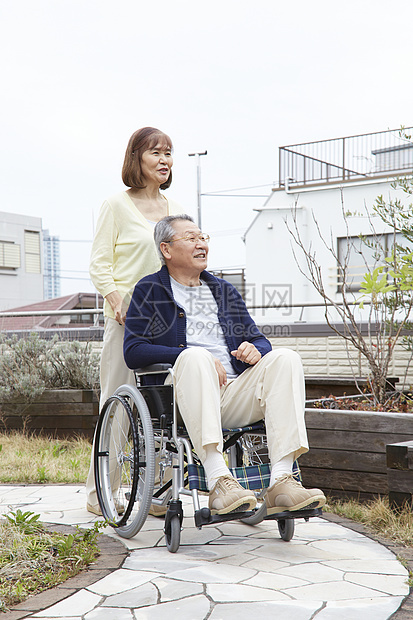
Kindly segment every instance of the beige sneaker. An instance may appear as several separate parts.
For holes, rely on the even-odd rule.
[[[244,488],[230,475],[226,475],[219,478],[209,494],[209,508],[212,514],[227,514],[235,511],[240,512],[251,510],[255,508],[257,501],[253,492]]]
[[[151,504],[149,510],[148,514],[157,517],[161,517],[165,516],[169,506],[165,505],[166,506],[155,504]]]
[[[265,500],[267,511],[267,515],[285,511],[293,511],[303,509],[318,508],[324,505],[326,501],[326,497],[320,489],[305,489],[299,482],[295,480],[291,474],[286,474],[267,489]]]
[[[92,504],[87,503],[86,507],[87,511],[94,514],[98,516],[102,516],[102,513],[99,505],[95,506],[91,505]]]
[[[102,513],[99,505],[95,506],[94,506],[90,504],[88,502],[86,507],[88,511],[98,516],[102,516]],[[115,500],[115,507],[117,511],[120,515],[124,513],[124,507],[122,503],[117,500]]]

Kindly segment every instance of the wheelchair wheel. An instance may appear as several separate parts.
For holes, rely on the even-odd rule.
[[[166,546],[169,552],[174,553],[178,550],[180,544],[181,528],[181,523],[178,515],[174,515],[170,520],[167,527],[165,529],[165,538]]]
[[[295,525],[294,523],[294,519],[278,519],[278,527],[281,538],[288,543],[292,538],[294,534]]]
[[[245,433],[237,442],[240,450],[238,460],[238,465],[259,465],[268,462],[267,444],[266,435],[258,434]]]
[[[261,454],[261,450],[266,449],[266,435],[257,434],[259,435],[246,433],[237,441],[237,465],[240,466],[244,465],[248,466],[255,465],[263,465],[263,458]],[[259,502],[261,498],[261,503],[252,516],[244,518],[240,521],[250,525],[258,525],[266,516],[266,506],[263,500],[264,491],[261,494],[256,496]]]
[[[104,517],[116,530],[119,535],[125,538],[131,538],[140,530],[146,520],[152,499],[155,471],[154,443],[151,419],[145,401],[137,389],[132,386],[122,385],[106,402],[102,410],[96,431],[94,461],[97,496]]]

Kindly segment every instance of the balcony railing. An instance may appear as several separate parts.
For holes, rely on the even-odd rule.
[[[280,187],[326,183],[373,178],[379,176],[393,176],[413,172],[413,142],[409,141],[399,129],[374,133],[364,134],[301,144],[279,147],[279,183]],[[409,127],[405,131],[409,134],[413,128]]]

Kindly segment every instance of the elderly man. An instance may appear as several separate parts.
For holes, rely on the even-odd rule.
[[[163,266],[160,271],[144,278],[136,285],[127,315],[124,345],[125,361],[130,369],[157,363],[173,364],[175,391],[178,407],[194,447],[205,469],[209,490],[209,507],[213,515],[254,509],[256,502],[254,494],[242,487],[232,476],[222,454],[222,429],[243,426],[265,419],[271,469],[270,485],[265,496],[267,514],[323,506],[326,498],[320,489],[306,489],[292,478],[293,460],[309,449],[304,419],[304,377],[300,358],[294,351],[284,348],[273,350],[270,343],[259,331],[239,294],[232,285],[206,271],[209,237],[201,232],[189,215],[164,217],[155,227],[155,241]]]

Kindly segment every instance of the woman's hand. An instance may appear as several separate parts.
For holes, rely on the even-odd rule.
[[[238,360],[246,363],[250,365],[255,365],[261,358],[261,354],[253,344],[247,341],[243,341],[239,346],[237,350],[231,351],[231,355],[232,355]]]
[[[107,294],[105,298],[108,302],[115,316],[114,317],[117,322],[121,325],[125,325],[125,321],[126,317],[127,307],[120,293],[117,290]]]

